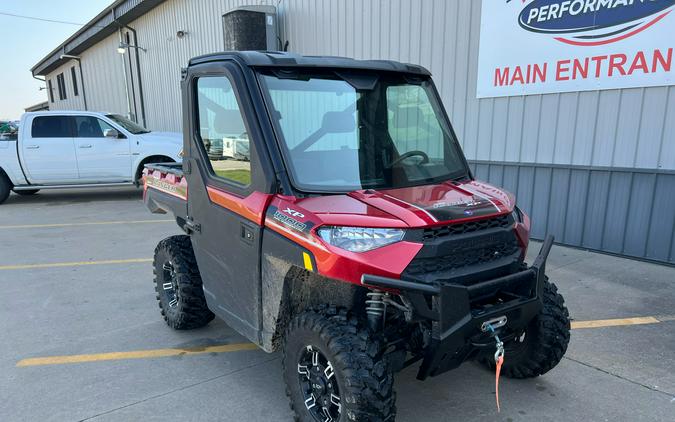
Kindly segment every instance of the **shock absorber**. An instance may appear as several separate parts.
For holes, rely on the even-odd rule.
[[[379,331],[383,328],[386,310],[385,295],[382,291],[376,290],[372,290],[366,294],[367,298],[366,302],[366,311],[369,328],[374,332]]]

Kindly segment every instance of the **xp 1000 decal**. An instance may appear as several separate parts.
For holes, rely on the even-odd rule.
[[[483,0],[482,7],[477,97],[490,97],[640,87],[674,85],[673,50],[675,46],[675,0]]]

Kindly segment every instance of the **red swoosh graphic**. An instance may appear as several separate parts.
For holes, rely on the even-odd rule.
[[[662,19],[672,11],[668,11],[663,13],[647,24],[630,32],[617,37],[600,41],[595,41],[589,42],[572,40],[564,38],[558,37],[554,38],[557,40],[564,43],[577,46],[596,46],[603,45],[619,41],[627,38],[637,34],[641,32],[650,27]]]

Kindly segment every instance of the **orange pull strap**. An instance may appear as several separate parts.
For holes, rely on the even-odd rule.
[[[502,365],[504,361],[504,356],[502,355],[500,356],[499,356],[496,362],[496,369],[495,388],[496,402],[498,413],[500,412],[499,388],[499,379]]]

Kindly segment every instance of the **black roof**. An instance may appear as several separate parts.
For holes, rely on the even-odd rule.
[[[265,51],[227,51],[229,52],[214,53],[193,58],[189,61],[190,66],[210,62],[234,59],[250,67],[291,67],[314,68],[335,68],[400,72],[424,75],[430,75],[429,71],[422,66],[386,60],[358,60],[350,58],[330,56],[305,56],[293,53]]]

